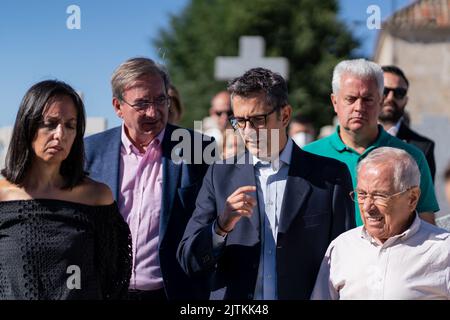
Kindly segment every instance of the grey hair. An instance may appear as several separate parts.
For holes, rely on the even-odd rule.
[[[393,181],[396,192],[400,192],[416,186],[420,186],[420,171],[416,162],[409,153],[401,149],[389,147],[380,147],[370,152],[357,166],[357,172],[359,176],[360,171],[363,166],[368,167],[387,165],[393,168]]]
[[[371,61],[363,59],[355,59],[353,60],[346,60],[342,61],[336,65],[333,72],[332,83],[332,90],[335,95],[339,92],[341,79],[343,74],[349,74],[363,78],[370,78],[376,80],[376,81],[380,96],[381,97],[383,96],[384,84],[384,79],[382,67],[377,64]]]
[[[168,74],[163,66],[156,63],[152,60],[144,57],[138,57],[129,59],[121,64],[114,72],[111,79],[112,92],[114,97],[121,99],[124,91],[129,86],[134,84],[141,77],[150,75],[159,75],[163,80],[165,88],[165,92],[167,95],[170,84],[170,79]]]

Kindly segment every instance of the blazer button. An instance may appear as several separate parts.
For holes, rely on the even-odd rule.
[[[247,295],[248,299],[253,299],[253,294],[250,293]]]
[[[206,255],[202,257],[203,264],[204,263],[206,263],[210,261],[210,256],[208,255]]]

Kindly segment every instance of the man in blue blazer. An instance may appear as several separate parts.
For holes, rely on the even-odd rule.
[[[244,141],[247,149],[243,155],[214,164],[208,169],[196,202],[196,208],[188,224],[178,250],[178,259],[184,270],[192,276],[207,273],[211,276],[212,299],[261,299],[268,300],[309,299],[323,257],[330,242],[341,233],[354,227],[354,206],[349,195],[352,188],[351,177],[344,163],[332,159],[304,152],[287,137],[286,130],[293,110],[288,103],[286,82],[281,76],[266,69],[256,68],[248,71],[242,76],[232,81],[228,88],[232,98],[233,115],[230,123],[238,130]]]
[[[92,178],[107,184],[112,189],[122,215],[129,225],[133,244],[133,266],[128,297],[133,300],[204,299],[207,294],[201,278],[189,278],[180,267],[176,259],[176,251],[188,221],[195,207],[195,201],[208,165],[202,155],[208,144],[210,151],[214,149],[212,140],[204,141],[203,136],[192,131],[167,124],[168,112],[170,105],[168,96],[169,78],[165,71],[148,58],[132,58],[117,68],[112,77],[113,105],[117,114],[123,121],[123,125],[89,137],[85,138],[86,158],[86,170]],[[201,157],[194,158],[195,153],[201,153]]]

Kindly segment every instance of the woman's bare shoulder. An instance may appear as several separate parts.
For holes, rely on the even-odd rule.
[[[23,189],[3,178],[1,179],[0,180],[0,201],[8,201],[17,200],[21,199],[28,198],[25,193]]]
[[[86,177],[83,181],[77,188],[77,192],[82,198],[84,203],[91,205],[111,205],[114,201],[113,195],[109,187],[105,184],[96,181]]]

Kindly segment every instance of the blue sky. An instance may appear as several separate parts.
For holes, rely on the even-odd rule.
[[[59,79],[71,84],[75,89],[83,92],[88,117],[107,117],[108,127],[112,127],[120,123],[111,106],[111,92],[109,82],[111,74],[120,63],[133,56],[147,56],[163,64],[157,49],[152,47],[151,39],[155,37],[161,27],[167,26],[169,14],[177,14],[187,4],[189,0],[131,0],[125,1],[89,0],[42,0],[38,1],[12,0],[1,0],[0,7],[0,90],[2,100],[0,111],[0,127],[12,125],[21,99],[28,88],[36,82],[47,79]],[[365,22],[368,16],[366,10],[368,6],[374,4],[380,7],[382,19],[391,14],[393,8],[392,1],[398,9],[411,1],[408,0],[339,0],[341,8],[340,17],[354,30],[354,34],[364,40],[358,54],[371,57],[377,31],[368,29]],[[70,30],[65,26],[69,15],[65,10],[72,4],[80,6],[81,12],[81,30]]]

